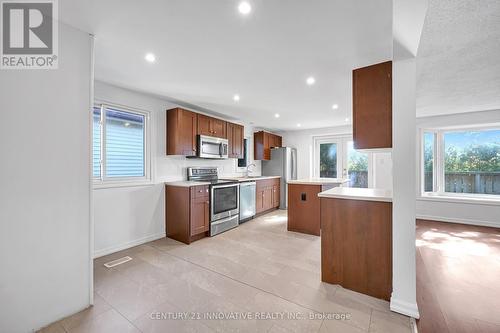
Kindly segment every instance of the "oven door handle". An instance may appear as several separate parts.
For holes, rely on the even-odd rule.
[[[222,188],[233,187],[239,187],[239,184],[237,183],[229,183],[231,184],[219,185],[214,185],[213,184],[212,189]]]

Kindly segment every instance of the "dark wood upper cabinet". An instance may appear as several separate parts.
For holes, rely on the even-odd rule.
[[[371,149],[392,148],[392,61],[382,63],[353,70],[353,137],[355,149]]]
[[[172,155],[197,156],[197,135],[203,135],[228,139],[230,147],[229,148],[229,158],[243,158],[244,132],[244,127],[240,125],[229,123],[223,120],[200,114],[179,108],[167,110],[166,139],[167,155]],[[227,130],[231,130],[231,134],[227,135]]]
[[[223,120],[199,114],[198,113],[198,134],[203,135],[217,137],[222,138],[226,138],[226,122]]]
[[[226,131],[226,121],[219,119],[215,118],[211,118],[211,122],[213,131],[213,136],[214,136],[222,138],[227,138]]]
[[[274,134],[263,131],[254,133],[254,160],[270,160],[271,156],[270,151],[271,147],[282,147],[282,137]]]
[[[197,133],[200,135],[212,136],[212,131],[210,121],[210,117],[199,114],[198,115],[198,120],[197,129]]]
[[[174,155],[195,156],[196,152],[197,138],[196,140],[197,130],[197,115],[196,113],[179,108],[167,110],[167,125],[166,123],[167,132],[166,139],[167,155]]]
[[[244,146],[244,126],[236,124],[227,122],[227,128],[226,133],[229,145],[228,151],[229,158],[243,158]]]

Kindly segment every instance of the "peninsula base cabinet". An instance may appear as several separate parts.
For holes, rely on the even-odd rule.
[[[378,298],[389,301],[392,293],[392,202],[369,201],[331,198],[321,198],[321,273],[322,281],[333,284],[338,284],[345,288]]]
[[[166,231],[167,237],[177,240],[184,243],[189,244],[194,241],[202,238],[208,235],[210,223],[209,212],[209,186],[195,186],[187,187],[166,185],[165,189],[166,211]]]
[[[318,195],[322,190],[322,185],[288,184],[288,215],[287,230],[290,231],[303,233],[320,236],[320,199]]]
[[[256,181],[256,214],[260,214],[271,210],[279,208],[280,204],[280,178],[274,178],[272,179],[265,179]]]

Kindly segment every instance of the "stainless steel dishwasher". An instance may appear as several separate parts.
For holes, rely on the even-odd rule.
[[[240,223],[244,222],[254,217],[256,213],[256,181],[250,181],[248,182],[244,182],[240,183]]]

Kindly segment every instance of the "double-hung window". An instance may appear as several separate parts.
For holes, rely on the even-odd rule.
[[[372,178],[372,170],[371,163],[372,157],[370,153],[361,152],[354,149],[352,138],[348,136],[333,136],[329,137],[318,137],[314,139],[314,176],[318,178],[348,178],[350,187],[366,188],[371,186]]]
[[[147,112],[104,104],[98,104],[93,107],[93,176],[95,185],[109,185],[115,183],[121,185],[150,182],[150,165],[149,132],[149,116]]]
[[[500,127],[481,127],[479,128],[446,129],[422,130],[421,179],[421,191],[424,196],[441,195],[461,197],[487,197],[500,199]]]

